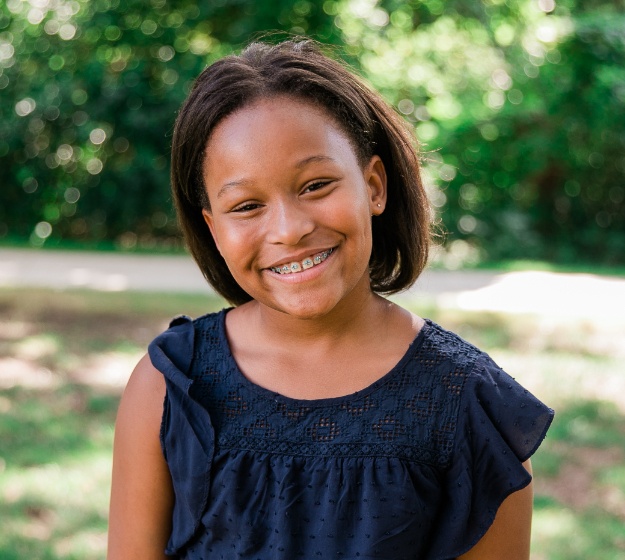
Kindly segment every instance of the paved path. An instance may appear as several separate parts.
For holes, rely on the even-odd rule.
[[[591,274],[570,274],[530,271],[521,272],[451,271],[427,270],[408,292],[397,297],[463,309],[539,314],[562,318],[570,317],[625,322],[625,278],[600,276]],[[47,287],[60,289],[81,288],[110,291],[126,290],[199,293],[209,293],[210,289],[190,257],[37,250],[0,249],[0,286]]]

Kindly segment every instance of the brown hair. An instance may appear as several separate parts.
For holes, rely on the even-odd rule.
[[[387,103],[340,63],[327,56],[315,42],[306,39],[286,41],[278,44],[252,43],[237,56],[228,56],[207,67],[198,77],[176,120],[172,144],[172,191],[180,225],[189,249],[204,275],[213,288],[232,304],[238,305],[252,299],[235,281],[217,248],[202,215],[202,208],[210,209],[202,177],[202,169],[207,142],[216,125],[225,117],[259,99],[280,95],[289,95],[321,107],[341,126],[354,146],[357,157],[363,165],[376,153],[382,160],[387,173],[388,191],[385,211],[372,221],[373,246],[369,264],[372,290],[382,293],[395,293],[409,287],[418,277],[427,262],[431,221],[430,207],[420,177],[415,141],[405,122]]]

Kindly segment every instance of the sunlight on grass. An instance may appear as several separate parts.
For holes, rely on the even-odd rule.
[[[534,514],[532,544],[532,560],[621,560],[625,554],[625,530],[622,521],[601,511],[592,511],[581,514],[556,504],[542,504],[538,501]]]
[[[556,504],[550,504],[542,506],[539,500],[537,500],[534,518],[533,541],[536,543],[552,541],[557,539],[568,538],[574,534],[577,528],[577,519],[573,512]]]
[[[17,558],[102,559],[105,553],[108,500],[112,444],[112,429],[109,429],[109,441],[98,450],[64,462],[37,465],[25,468],[7,468],[0,476],[0,516],[5,520],[0,535],[0,558]]]
[[[606,510],[611,512],[625,522],[625,463],[621,460],[619,463],[600,470],[598,478],[601,483],[606,486],[606,490],[604,499]]]
[[[47,332],[46,334],[28,337],[25,337],[15,344],[15,353],[18,358],[33,360],[41,359],[54,354],[60,350],[60,342],[57,336]]]

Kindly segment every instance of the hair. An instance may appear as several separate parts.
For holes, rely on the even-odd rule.
[[[387,172],[387,200],[385,211],[372,220],[372,251],[369,264],[372,291],[388,294],[399,292],[413,284],[427,263],[431,223],[430,206],[421,180],[416,141],[407,124],[388,104],[342,64],[324,54],[317,43],[309,39],[291,39],[275,45],[253,42],[238,55],[226,56],[206,68],[198,77],[176,120],[172,144],[172,191],[180,226],[189,250],[207,280],[217,292],[235,306],[253,299],[235,281],[218,249],[202,215],[202,209],[211,210],[202,176],[206,147],[213,130],[225,117],[259,100],[279,96],[290,96],[322,108],[342,129],[352,144],[359,162],[364,166],[374,154],[380,157]]]

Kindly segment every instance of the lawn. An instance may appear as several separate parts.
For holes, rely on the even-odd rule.
[[[118,399],[128,375],[152,338],[166,327],[169,318],[181,313],[196,316],[223,306],[221,301],[201,296],[158,294],[76,292],[0,289],[0,533],[0,559],[11,560],[30,558],[45,560],[100,560],[105,558],[107,513],[113,428]],[[546,318],[443,310],[424,304],[414,310],[455,331],[492,354],[504,369],[557,410],[557,417],[547,439],[533,460],[536,477],[536,494],[532,549],[533,560],[614,560],[625,557],[625,343],[625,321],[604,326],[587,320],[562,323]]]

